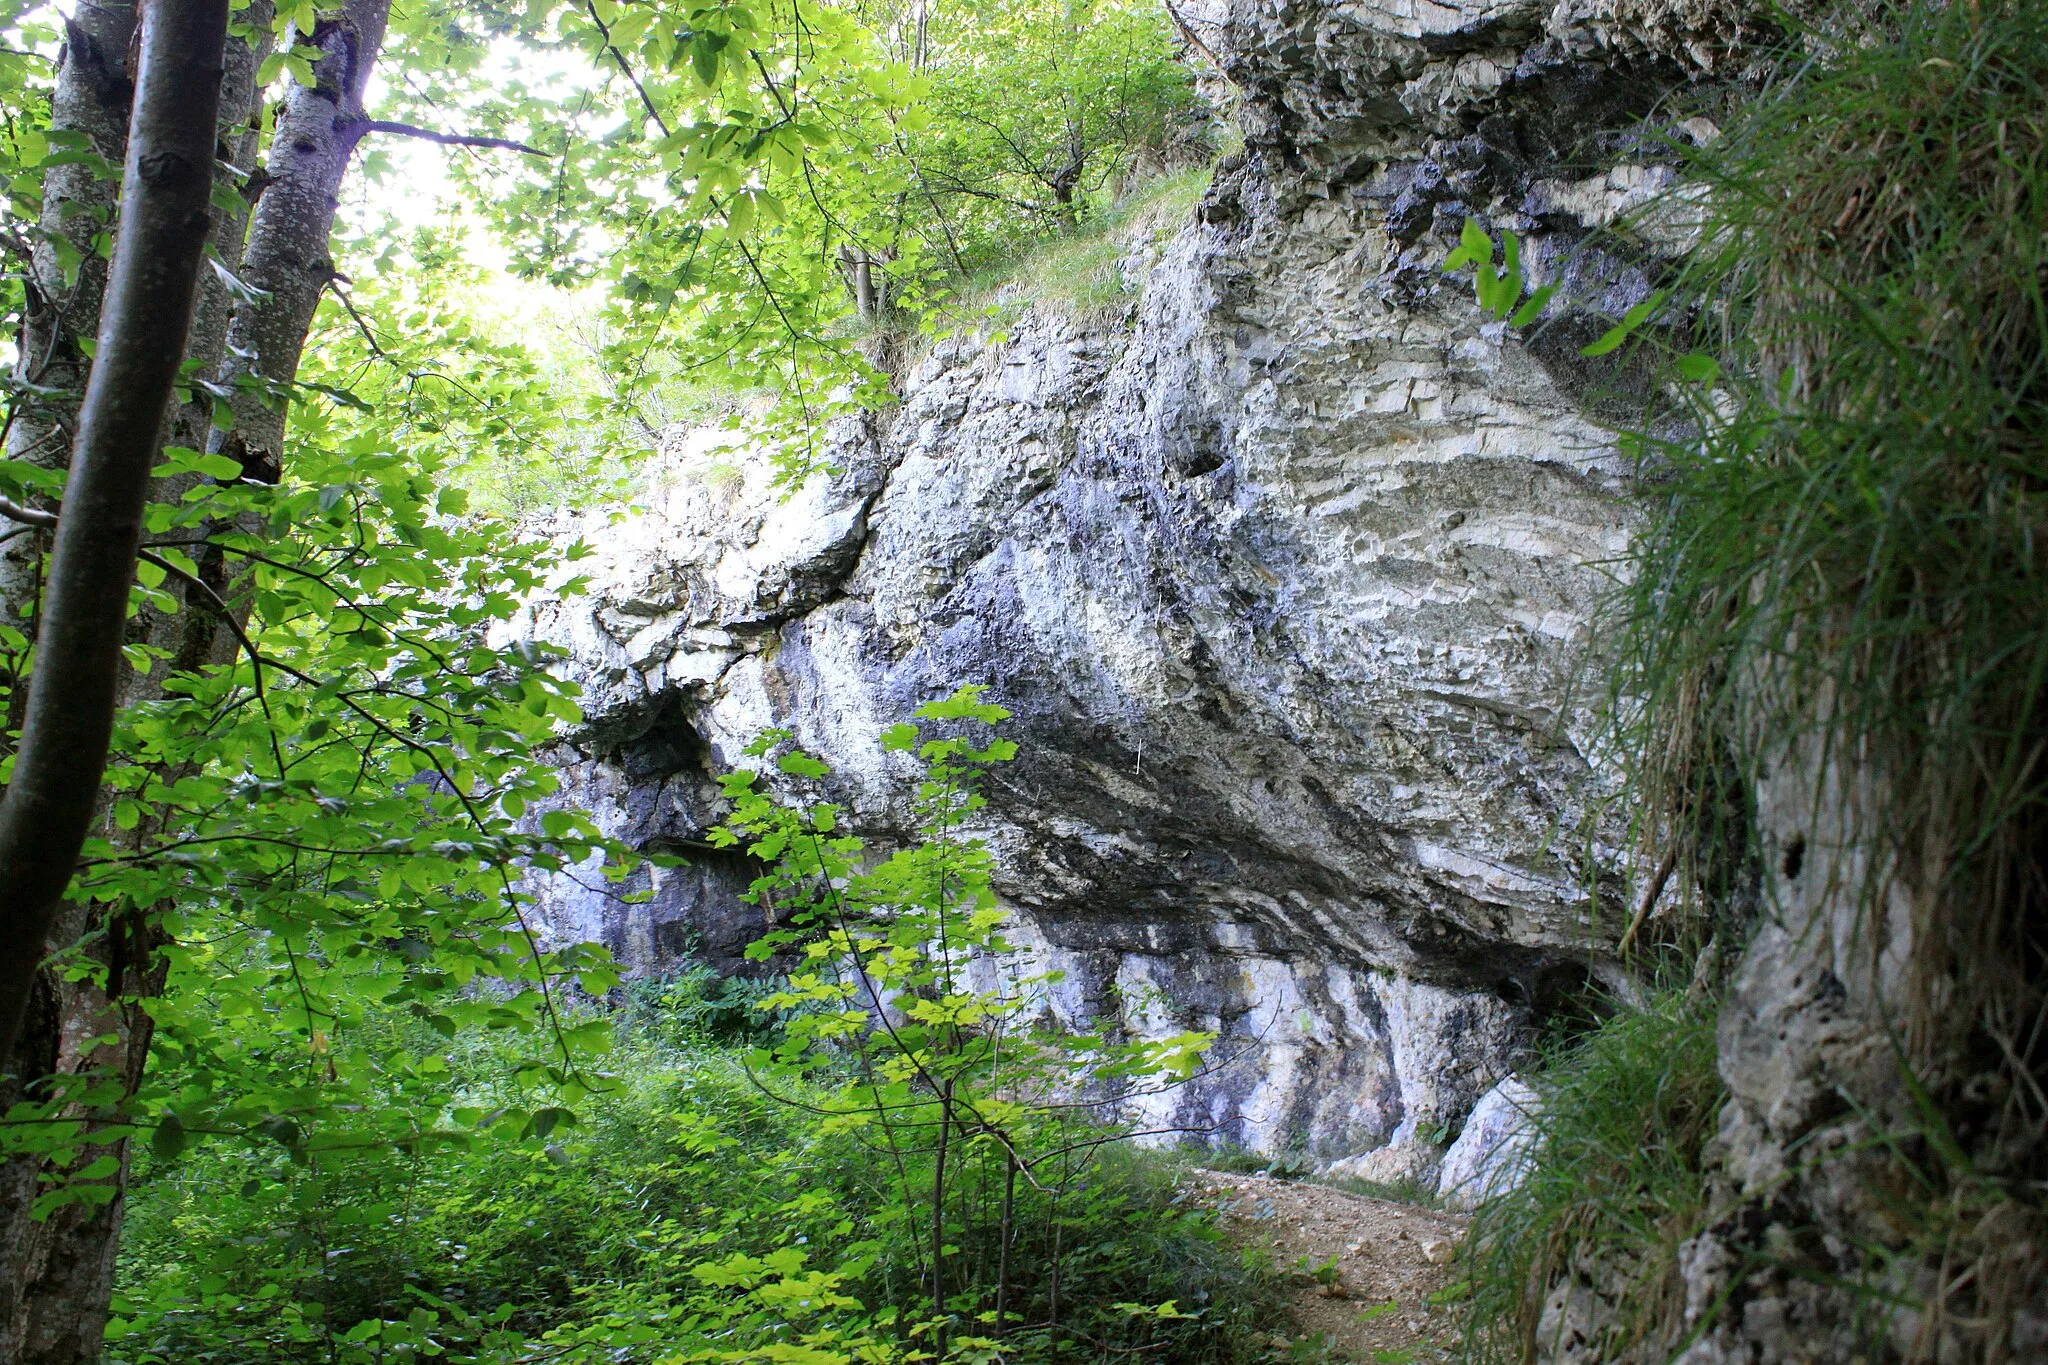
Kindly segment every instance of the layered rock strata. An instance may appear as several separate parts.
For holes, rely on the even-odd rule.
[[[728,963],[761,925],[737,894],[752,870],[700,845],[718,813],[712,779],[760,729],[780,725],[835,768],[829,791],[884,840],[906,824],[904,770],[875,737],[921,702],[973,681],[1010,709],[1021,756],[991,784],[985,829],[1022,942],[1067,978],[1057,1009],[1078,1018],[1119,1011],[1136,1030],[1214,1029],[1229,1064],[1156,1102],[1158,1123],[1267,1151],[1295,1147],[1374,1179],[1426,1178],[1477,1099],[1511,1072],[1534,1032],[1602,976],[1626,911],[1601,762],[1589,628],[1628,540],[1628,477],[1599,409],[1633,402],[1620,379],[1577,358],[1592,323],[1562,316],[1523,335],[1487,319],[1437,265],[1467,215],[1524,233],[1536,277],[1567,280],[1581,308],[1617,312],[1641,297],[1666,243],[1626,216],[1669,178],[1657,152],[1689,113],[1672,102],[1732,30],[1718,20],[1651,43],[1617,5],[1244,3],[1184,11],[1186,31],[1229,78],[1246,135],[1190,221],[1165,240],[1132,243],[1125,315],[1099,322],[1026,307],[1005,340],[954,338],[913,362],[899,410],[833,434],[834,474],[778,501],[761,469],[679,449],[635,515],[568,526],[602,547],[593,597],[535,604],[527,630],[570,648],[593,722],[565,753],[568,796],[634,843],[691,857],[629,906],[588,876],[535,884],[553,933],[603,939],[645,972],[693,957]]]

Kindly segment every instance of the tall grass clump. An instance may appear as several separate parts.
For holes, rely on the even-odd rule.
[[[1620,1013],[1550,1061],[1531,1078],[1541,1101],[1531,1120],[1537,1136],[1536,1156],[1523,1183],[1477,1211],[1463,1254],[1471,1288],[1464,1358],[1478,1362],[1522,1362],[1547,1345],[1546,1332],[1564,1332],[1565,1315],[1544,1313],[1554,1294],[1595,1295],[1605,1302],[1601,1312],[1575,1315],[1600,1326],[1583,1359],[1661,1358],[1684,1300],[1678,1273],[1678,1247],[1701,1229],[1707,1217],[1703,1149],[1725,1094],[1718,1076],[1711,1010],[1674,993],[1639,1011]]]
[[[1833,1157],[1824,1145],[1801,1152],[1772,1218],[1792,1217],[1808,1184],[1837,1244],[1823,1271],[1879,1304],[1873,1324],[1910,1311],[1921,1344],[1942,1339],[1941,1320],[1994,1359],[2007,1348],[2000,1333],[2037,1274],[2012,1259],[2040,1229],[2041,1180],[2048,1175],[2048,441],[2048,7],[2022,0],[1895,6],[1847,37],[1813,37],[1691,171],[1705,191],[1701,238],[1672,294],[1696,303],[1697,349],[1677,366],[1692,411],[1683,436],[1643,436],[1646,483],[1657,504],[1628,599],[1616,709],[1627,720],[1646,844],[1706,906],[1723,967],[1741,946],[1745,920],[1761,912],[1838,975],[1849,1008],[1877,1032],[1879,1057],[1836,1081],[1839,1100],[1812,1121],[1857,1134]],[[1848,1155],[1869,1164],[1865,1214],[1844,1221],[1822,1165]]]
[[[1901,11],[1890,40],[1849,45],[1789,74],[1696,169],[1713,192],[1703,243],[1689,264],[1683,291],[1706,301],[1700,323],[1717,382],[1694,390],[1695,436],[1643,442],[1660,515],[1640,552],[1618,689],[1638,727],[1631,746],[1664,839],[1691,842],[1716,763],[1735,765],[1735,785],[1754,786],[1770,756],[1803,746],[1821,767],[1805,785],[1880,785],[1866,895],[1909,882],[1920,906],[1922,997],[1981,1012],[1995,1033],[2016,1044],[2040,1017],[2041,869],[2048,627],[2043,514],[2048,472],[2048,9],[2014,2]]]

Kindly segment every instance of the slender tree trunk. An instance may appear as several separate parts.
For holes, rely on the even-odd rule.
[[[941,1119],[937,1143],[932,1188],[932,1209],[930,1235],[932,1260],[932,1292],[934,1318],[943,1318],[945,1311],[943,1260],[944,1242],[944,1212],[946,1188],[948,1143],[952,1122],[953,1081],[949,1078],[941,1087],[939,1098]],[[943,1351],[943,1327],[937,1340],[939,1347]]]
[[[71,1040],[60,1016],[56,1047],[43,1046],[53,1001],[38,972],[59,906],[95,810],[118,698],[128,602],[149,479],[189,332],[209,219],[228,0],[155,0],[143,20],[138,90],[125,155],[121,209],[94,354],[77,418],[64,501],[36,623],[36,655],[11,782],[0,804],[0,1058],[16,1059],[25,1021],[34,1027],[32,1058],[56,1071]],[[69,1365],[97,1358],[107,1301],[28,1291],[35,1280],[92,1288],[110,1281],[114,1238],[106,1236],[43,1245],[29,1265],[7,1265],[7,1316],[0,1324],[0,1358],[23,1365]],[[0,1248],[36,1252],[32,1230],[13,1224],[0,1228]],[[77,319],[59,312],[59,324],[76,329]]]
[[[249,174],[247,181],[223,169],[216,182],[243,202],[241,212],[218,211],[210,245],[221,270],[204,269],[186,360],[203,377],[220,372],[236,297],[224,272],[241,273],[254,199],[262,192],[265,177],[255,167],[259,138],[257,73],[274,45],[272,0],[252,0],[240,17],[255,30],[250,40],[227,43],[217,155],[225,166]],[[138,619],[137,635],[168,655],[146,676],[134,675],[133,700],[157,697],[168,677],[226,661],[220,643],[229,636],[199,589],[173,579],[164,588],[178,597],[182,609],[174,615],[147,609]],[[204,450],[212,430],[213,397],[195,389],[193,400],[173,413],[164,444]],[[201,476],[186,474],[156,482],[151,500],[175,503]],[[218,555],[198,554],[201,578],[218,594],[226,587]]]
[[[999,1340],[1005,1336],[1008,1312],[1008,1299],[1017,1165],[1015,1153],[1005,1147],[1005,1181],[999,1219],[999,1232],[995,1335]]]
[[[315,85],[291,89],[276,128],[266,185],[256,207],[241,276],[264,295],[236,306],[228,334],[227,357],[219,376],[224,383],[255,375],[275,386],[287,386],[295,380],[305,340],[322,293],[336,277],[328,241],[339,191],[356,144],[368,128],[363,96],[387,28],[390,0],[349,0],[337,18],[320,20],[313,39],[324,55],[314,65]],[[240,461],[247,479],[274,483],[281,475],[287,404],[246,393],[234,399],[235,428],[212,438],[213,448]]]

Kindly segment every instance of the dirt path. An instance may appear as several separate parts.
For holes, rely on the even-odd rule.
[[[1244,1244],[1270,1250],[1277,1268],[1290,1274],[1297,1335],[1311,1340],[1295,1348],[1303,1360],[1357,1361],[1365,1365],[1419,1365],[1448,1358],[1459,1329],[1457,1309],[1428,1302],[1451,1281],[1451,1258],[1466,1226],[1463,1217],[1349,1193],[1326,1186],[1248,1175],[1203,1171],[1196,1178],[1214,1194],[1226,1225]],[[1315,1354],[1314,1338],[1327,1338],[1327,1354]]]

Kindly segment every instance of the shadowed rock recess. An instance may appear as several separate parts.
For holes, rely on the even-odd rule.
[[[1058,1009],[1077,1018],[1120,1009],[1134,1029],[1217,1029],[1232,1063],[1159,1101],[1152,1119],[1266,1151],[1295,1147],[1366,1178],[1433,1180],[1443,1147],[1553,1012],[1576,1009],[1624,920],[1619,839],[1596,812],[1610,781],[1594,748],[1600,680],[1588,629],[1629,537],[1628,466],[1594,409],[1628,395],[1576,353],[1601,324],[1562,318],[1527,341],[1486,320],[1438,266],[1466,215],[1527,235],[1534,273],[1610,314],[1642,297],[1662,248],[1623,234],[1581,251],[1586,235],[1663,185],[1675,91],[1720,81],[1741,28],[1726,6],[1663,3],[1382,0],[1330,3],[1181,6],[1186,31],[1221,64],[1247,138],[1182,231],[1126,260],[1129,309],[1114,325],[1082,324],[1036,308],[1001,341],[947,340],[911,366],[900,410],[834,433],[835,466],[784,503],[757,481],[691,478],[685,449],[636,515],[557,525],[599,547],[593,596],[535,606],[524,629],[571,650],[592,723],[564,754],[567,796],[638,846],[684,852],[691,866],[652,873],[651,901],[623,905],[588,874],[533,883],[552,934],[606,940],[636,971],[661,972],[687,953],[726,966],[762,926],[738,897],[753,869],[698,845],[718,816],[713,779],[762,727],[783,726],[836,769],[830,787],[871,832],[903,826],[904,770],[875,737],[921,702],[973,681],[1010,709],[1021,756],[990,786],[986,830],[1021,940],[1067,975]]]

